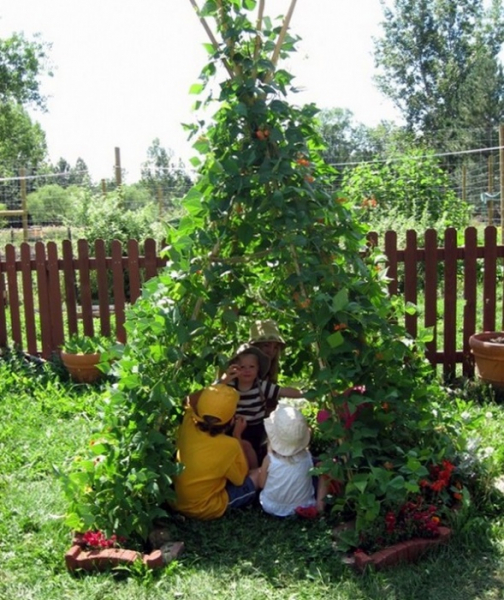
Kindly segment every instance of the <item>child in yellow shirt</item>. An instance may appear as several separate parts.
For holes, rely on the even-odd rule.
[[[244,506],[254,500],[258,486],[258,469],[250,471],[241,444],[241,435],[246,425],[244,418],[234,418],[239,397],[238,391],[224,384],[215,384],[205,389],[188,403],[177,439],[177,462],[183,463],[183,471],[174,478],[176,497],[174,508],[186,516],[201,519],[212,519],[221,517],[228,509]],[[225,434],[233,426],[233,437]]]

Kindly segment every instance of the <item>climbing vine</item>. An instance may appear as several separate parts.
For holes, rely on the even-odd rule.
[[[285,17],[277,21],[265,16],[265,0],[208,0],[200,8],[191,0],[208,36],[208,61],[193,89],[198,120],[186,128],[199,155],[192,160],[200,175],[183,202],[185,213],[177,228],[166,231],[168,266],[157,278],[146,283],[141,297],[127,314],[126,326],[128,343],[114,368],[117,382],[109,389],[104,409],[103,427],[66,473],[65,482],[69,504],[68,525],[76,530],[101,529],[145,541],[155,519],[166,515],[164,507],[172,495],[171,479],[178,469],[174,462],[174,436],[185,394],[211,381],[238,343],[245,340],[252,318],[274,318],[289,339],[283,372],[284,378],[302,380],[309,390],[306,397],[327,416],[320,426],[325,445],[321,470],[344,483],[344,494],[334,502],[334,511],[357,517],[357,531],[376,518],[383,508],[415,491],[429,463],[450,452],[448,438],[439,434],[430,401],[440,392],[422,353],[422,339],[412,342],[399,324],[399,306],[387,294],[383,258],[367,245],[366,232],[349,202],[332,189],[334,171],[320,158],[323,145],[316,128],[317,109],[313,104],[298,106],[289,99],[295,96],[295,78],[278,65],[295,50],[298,39],[289,32],[289,21],[296,4],[293,0]]]

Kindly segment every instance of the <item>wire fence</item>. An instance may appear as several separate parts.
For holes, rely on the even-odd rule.
[[[99,203],[101,199],[122,185],[122,170],[120,166],[120,151],[116,149],[115,179],[93,183],[86,169],[71,169],[60,173],[48,172],[47,167],[35,169],[27,165],[9,165],[10,176],[0,178],[0,244],[5,241],[10,242],[45,239],[61,230],[66,237],[78,231],[76,203],[85,201]],[[451,185],[458,199],[469,202],[472,206],[474,219],[487,224],[500,224],[501,193],[502,147],[495,143],[495,130],[493,136],[486,146],[483,139],[472,138],[473,147],[461,150],[439,152],[435,154],[450,174]],[[156,218],[162,219],[173,214],[180,200],[190,185],[189,175],[184,182],[173,183],[158,170],[158,180],[149,182],[141,181],[135,184],[122,186],[124,193],[122,204],[125,210],[139,210],[147,204],[152,205],[157,212]],[[405,160],[402,155],[393,157],[377,157],[368,162],[377,163]],[[362,162],[349,161],[345,163],[333,163],[338,170],[353,168]],[[36,191],[43,200],[43,207],[35,210],[33,196]],[[432,202],[437,201],[435,187],[432,191]],[[0,173],[7,171],[0,162]],[[445,188],[439,187],[439,195],[443,192]],[[421,155],[418,159],[421,168]]]

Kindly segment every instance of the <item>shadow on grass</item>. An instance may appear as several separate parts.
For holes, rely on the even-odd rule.
[[[255,578],[265,580],[273,588],[298,586],[303,581],[308,585],[316,580],[320,589],[321,582],[333,589],[333,598],[359,598],[377,600],[442,600],[455,597],[460,600],[472,600],[479,598],[502,600],[504,585],[504,566],[502,541],[504,533],[504,523],[482,518],[478,520],[470,519],[445,547],[439,547],[414,564],[404,564],[379,572],[369,570],[361,576],[342,562],[342,555],[334,549],[332,531],[336,523],[332,518],[305,520],[298,517],[279,519],[265,515],[257,505],[228,514],[219,520],[204,522],[176,517],[167,525],[175,539],[184,541],[186,549],[180,560],[181,568],[215,574],[230,581],[236,578]]]

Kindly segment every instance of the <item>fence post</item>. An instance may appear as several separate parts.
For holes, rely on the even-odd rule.
[[[22,216],[23,228],[23,241],[26,242],[28,241],[28,223],[27,202],[26,175],[25,168],[21,166],[20,173],[20,181],[21,203],[21,207],[23,212]]]
[[[116,146],[115,151],[115,174],[116,186],[119,187],[122,185],[121,158],[120,160],[120,148]]]

